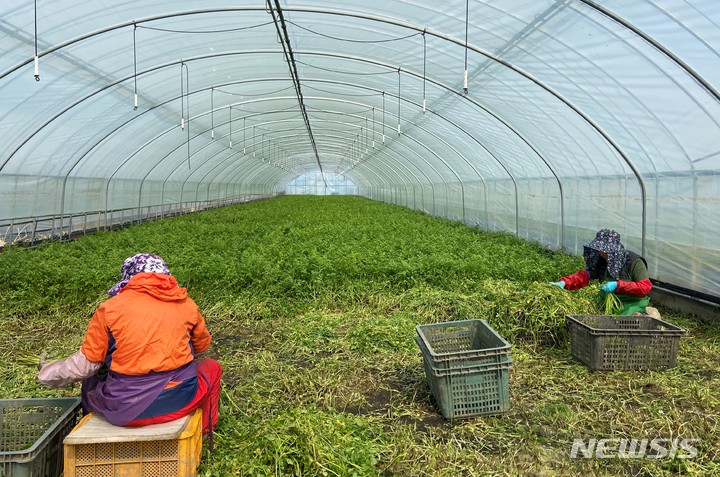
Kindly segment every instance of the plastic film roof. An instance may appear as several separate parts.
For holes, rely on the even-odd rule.
[[[717,297],[720,280],[720,252],[717,247],[720,149],[720,2],[713,0],[596,1],[574,0],[430,1],[136,1],[90,2],[77,0],[17,1],[0,4],[0,220],[10,232],[15,224],[43,217],[75,217],[84,214],[263,196],[292,191],[299,177],[343,178],[348,189],[374,199],[396,203],[492,230],[505,230],[550,246],[578,253],[600,227],[618,229],[627,247],[647,256],[653,279]]]

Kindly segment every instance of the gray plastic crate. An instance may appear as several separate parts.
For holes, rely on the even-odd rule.
[[[644,315],[619,316],[599,315],[567,315],[566,320],[570,333],[571,355],[585,364],[592,370],[658,370],[671,368],[676,365],[680,337],[685,334],[685,330],[662,320]]]
[[[64,461],[63,452],[63,440],[70,432],[75,425],[80,412],[81,398],[30,398],[26,399],[0,399],[0,477],[59,477],[63,472]]]
[[[417,326],[417,343],[423,355],[424,369],[431,392],[443,416],[447,419],[467,418],[487,414],[497,414],[509,410],[509,395],[508,380],[512,362],[510,355],[510,345],[493,330],[484,320],[477,319],[422,325]]]

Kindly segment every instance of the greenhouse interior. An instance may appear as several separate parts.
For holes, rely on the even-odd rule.
[[[58,388],[41,387],[31,362],[46,351],[55,359],[68,357],[82,344],[89,318],[105,299],[125,258],[141,252],[159,254],[198,304],[214,340],[210,353],[224,368],[219,424],[204,442],[198,475],[720,475],[718,372],[720,350],[720,2],[713,0],[416,0],[374,1],[277,0],[145,1],[19,0],[0,4],[0,291],[4,321],[0,399],[79,397],[80,383]],[[683,330],[664,370],[589,372],[570,349],[572,316],[599,315],[595,286],[573,288],[560,278],[584,268],[589,244],[606,228],[617,233],[624,249],[644,258],[651,302],[662,313],[662,331]],[[514,353],[493,370],[510,382],[510,401],[502,411],[468,419],[449,418],[438,395],[448,374],[428,365],[423,327],[480,318]],[[623,459],[624,443],[664,438],[664,453]],[[0,475],[12,475],[14,461],[0,448]],[[594,444],[609,439],[605,454]]]

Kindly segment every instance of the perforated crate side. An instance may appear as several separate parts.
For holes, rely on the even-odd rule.
[[[424,357],[429,360],[434,368],[450,370],[472,366],[491,364],[501,364],[509,360],[510,344],[498,334],[482,319],[474,319],[422,325],[416,327],[418,344]]]
[[[424,369],[432,395],[443,417],[450,420],[502,413],[509,410],[509,371],[511,367],[511,361],[496,365],[489,365],[451,371],[434,369],[429,360],[424,359]]]
[[[80,398],[30,398],[26,399],[0,399],[0,477],[59,477],[63,471],[63,439],[73,428],[80,412]]]
[[[95,476],[104,477],[129,476],[158,477],[194,477],[200,461],[202,448],[202,415],[200,409],[194,413],[181,434],[177,439],[122,442],[110,442],[79,444],[65,444],[65,477],[86,477]]]
[[[647,316],[621,316],[616,320],[613,316],[599,315],[586,315],[572,316],[568,315],[567,321],[570,332],[572,355],[593,370],[655,370],[673,368],[676,364],[680,337],[686,332],[682,329],[662,320]]]

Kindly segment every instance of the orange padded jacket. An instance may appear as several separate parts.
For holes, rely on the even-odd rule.
[[[186,288],[180,288],[175,278],[170,275],[142,272],[132,277],[119,293],[102,303],[95,312],[90,322],[81,349],[89,361],[106,363],[112,371],[128,375],[143,375],[148,373],[174,370],[194,359],[194,354],[203,352],[210,346],[211,338],[203,317],[194,301],[188,297]]]

